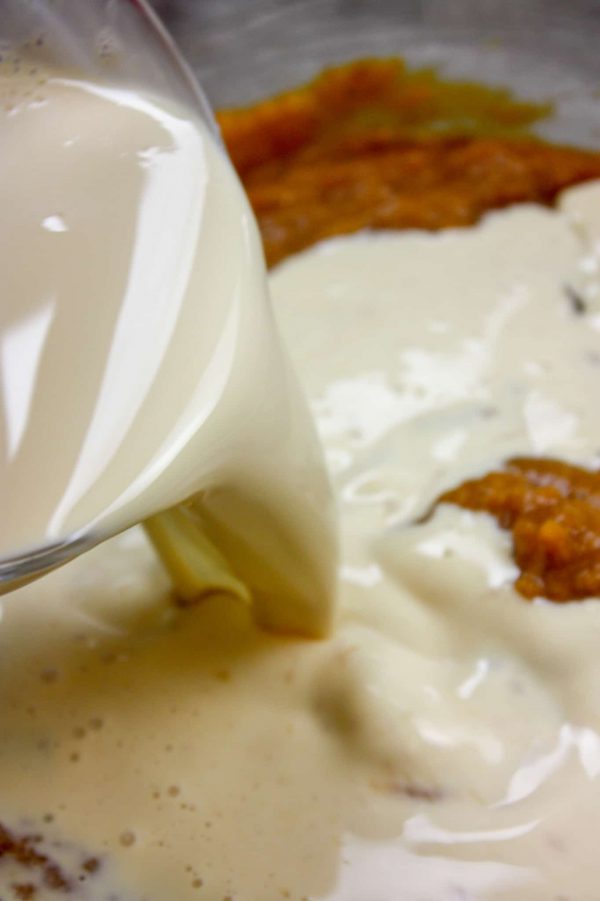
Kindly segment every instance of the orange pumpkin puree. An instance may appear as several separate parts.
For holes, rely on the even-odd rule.
[[[466,508],[491,513],[503,527],[512,531],[514,558],[521,572],[515,583],[516,590],[526,598],[542,597],[560,602],[600,595],[600,473],[586,470],[554,459],[532,458],[516,458],[508,461],[505,469],[465,483],[441,496],[437,502],[454,503]]]
[[[517,101],[508,91],[467,83],[441,82],[430,69],[409,73],[400,59],[359,61],[326,71],[309,84],[247,108],[223,111],[217,115],[227,147],[245,186],[261,228],[268,265],[272,265],[322,239],[363,229],[436,229],[473,224],[486,212],[520,202],[552,203],[558,192],[570,185],[600,176],[600,153],[550,145],[527,134],[530,126],[551,113],[551,106]]]
[[[267,261],[271,266],[322,239],[363,229],[436,229],[473,224],[487,211],[522,202],[550,204],[565,187],[600,177],[600,153],[547,144],[531,135],[527,129],[551,112],[551,106],[520,102],[507,91],[469,83],[443,82],[430,70],[409,72],[399,59],[372,59],[328,69],[309,84],[246,108],[222,111],[218,117],[227,147],[248,193],[262,233]],[[600,475],[555,460],[515,458],[502,470],[465,483],[438,500],[493,514],[503,528],[512,530],[515,560],[521,571],[515,587],[526,599],[540,595],[559,602],[600,594]]]

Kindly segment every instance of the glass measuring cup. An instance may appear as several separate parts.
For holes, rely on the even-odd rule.
[[[153,11],[144,0],[0,0],[0,49],[5,65],[29,67],[34,81],[37,65],[57,66],[120,88],[143,88],[146,93],[173,100],[179,107],[192,111],[218,140],[218,131],[208,102],[172,40]],[[83,530],[36,547],[20,549],[0,558],[0,593],[6,592],[70,559],[109,536],[105,534],[90,534]],[[7,383],[8,375],[3,371],[1,389],[2,428],[7,437],[10,387]],[[35,503],[35,498],[24,497],[23,503]],[[10,451],[5,447],[3,453],[7,456]],[[16,390],[25,390],[21,384]]]

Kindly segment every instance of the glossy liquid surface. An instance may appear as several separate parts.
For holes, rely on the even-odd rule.
[[[204,126],[187,112],[128,90],[49,72],[28,79],[7,62],[0,72],[1,185],[4,211],[0,224],[0,251],[4,295],[0,316],[0,476],[3,512],[0,528],[0,558],[75,536],[103,538],[193,496],[194,514],[235,573],[255,593],[257,617],[269,627],[312,634],[323,632],[331,621],[335,551],[332,504],[318,441],[273,323],[256,225],[232,168]]]

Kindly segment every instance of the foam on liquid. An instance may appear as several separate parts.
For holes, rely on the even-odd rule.
[[[318,443],[274,326],[266,289],[262,253],[253,217],[231,167],[209,131],[189,113],[129,90],[48,72],[33,84],[5,64],[0,80],[1,195],[0,248],[3,299],[0,314],[0,485],[3,513],[0,523],[0,558],[72,537],[103,538],[189,498],[195,498],[191,514],[255,597],[257,617],[268,626],[313,634],[325,631],[330,621],[335,544],[330,494]]]

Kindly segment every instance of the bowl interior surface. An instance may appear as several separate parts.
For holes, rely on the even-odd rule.
[[[537,133],[549,139],[600,148],[600,4],[595,0],[163,0],[160,10],[215,107],[245,104],[308,80],[325,66],[365,56],[403,56],[412,67],[433,67],[444,76],[509,87],[526,99],[554,101],[555,115],[538,126]]]

